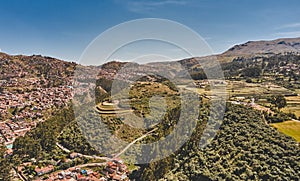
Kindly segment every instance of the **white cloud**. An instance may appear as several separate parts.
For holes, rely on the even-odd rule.
[[[300,22],[296,22],[298,23],[292,23],[283,25],[276,29],[280,29],[293,28],[300,28]]]
[[[293,23],[285,24],[276,28],[279,32],[276,32],[272,34],[272,36],[281,37],[287,37],[289,38],[300,37],[300,32],[299,30],[300,26],[300,22],[295,22]]]
[[[300,37],[300,31],[289,31],[287,32],[278,32],[273,34],[273,36],[284,37]]]
[[[138,13],[144,12],[144,13],[148,11],[155,10],[155,9],[163,6],[172,5],[177,5],[177,6],[181,5],[185,5],[189,2],[186,0],[164,0],[158,1],[153,0],[149,1],[128,1],[127,4],[128,10],[134,12],[140,12]]]
[[[210,37],[202,37],[205,41],[212,40],[214,38]]]

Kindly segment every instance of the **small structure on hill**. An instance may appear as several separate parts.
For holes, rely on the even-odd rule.
[[[102,115],[106,115],[119,114],[125,114],[130,112],[133,111],[127,108],[121,107],[119,105],[119,101],[115,100],[117,101],[110,102],[106,101],[101,103],[96,106],[97,111]]]

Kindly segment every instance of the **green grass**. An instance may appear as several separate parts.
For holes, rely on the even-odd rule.
[[[278,129],[278,131],[283,133],[287,135],[292,137],[299,142],[300,142],[300,122],[298,121],[284,121],[286,122],[278,123],[271,124],[272,126]]]

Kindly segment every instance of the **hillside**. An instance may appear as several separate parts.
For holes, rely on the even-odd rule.
[[[283,38],[274,40],[266,41],[249,41],[245,43],[238,45],[236,45],[231,48],[222,54],[224,56],[236,56],[255,55],[271,54],[275,54],[289,52],[296,52],[300,53],[300,38]]]
[[[300,149],[296,142],[283,134],[278,132],[273,128],[264,124],[261,114],[258,111],[250,110],[242,106],[231,105],[227,105],[227,108],[224,121],[216,137],[208,146],[202,149],[198,148],[198,142],[192,139],[175,154],[167,158],[157,162],[150,163],[142,172],[138,180],[195,180],[248,180],[297,180],[299,177],[300,161],[300,157],[299,153]],[[201,132],[200,129],[195,132]]]
[[[20,55],[9,55],[4,53],[0,53],[1,77],[2,80],[11,76],[10,78],[17,77],[21,74],[24,77],[29,77],[42,76],[47,77],[58,76],[65,77],[69,76],[73,73],[76,63],[72,62],[68,62],[54,58],[45,56],[37,55],[28,56]],[[7,77],[5,77],[5,74],[7,74]],[[15,74],[18,72],[20,74]]]
[[[183,117],[185,122],[196,120],[196,128],[188,141],[173,154],[167,158],[147,164],[132,165],[138,160],[148,160],[145,155],[142,159],[130,154],[135,150],[141,154],[147,151],[133,146],[120,157],[137,169],[130,176],[137,180],[246,180],[298,180],[300,167],[299,143],[267,124],[292,119],[300,119],[299,115],[292,115],[291,106],[298,108],[299,102],[288,102],[289,110],[285,113],[267,103],[273,95],[291,96],[295,100],[300,90],[300,38],[267,41],[247,42],[241,45],[237,45],[220,55],[203,57],[197,57],[171,62],[156,62],[145,64],[118,62],[113,61],[97,66],[87,66],[39,55],[26,56],[20,55],[12,56],[0,52],[0,77],[1,83],[0,96],[1,140],[7,147],[12,146],[14,153],[6,159],[11,162],[10,166],[23,167],[22,173],[27,177],[38,177],[32,168],[51,165],[62,171],[79,164],[95,162],[92,155],[111,156],[120,152],[129,143],[145,135],[138,143],[150,143],[164,138],[176,129],[179,117]],[[245,97],[244,102],[233,103],[232,98],[228,101],[224,121],[213,141],[203,149],[198,148],[203,131],[207,124],[208,116],[215,114],[210,112],[209,92],[211,88],[204,72],[197,62],[203,60],[210,60],[215,58],[220,61],[226,80],[225,84],[230,87],[230,98]],[[192,117],[190,112],[180,113],[186,102],[179,96],[183,93],[201,105],[192,108],[199,111],[199,117]],[[78,158],[74,159],[57,147],[56,142],[72,151],[88,155],[88,159]],[[249,108],[249,101],[253,98],[256,103],[277,113],[273,115]],[[168,149],[167,145],[161,145],[150,150],[149,157],[156,155],[163,156]],[[121,140],[127,142],[121,144],[115,143],[108,139],[111,133]],[[166,103],[155,102],[154,96],[165,99]],[[79,96],[72,97],[77,85],[80,89]],[[121,88],[129,83],[128,95]],[[74,122],[74,110],[79,116],[78,122]],[[104,124],[110,132],[102,131]],[[118,81],[120,87],[111,87]],[[112,148],[118,151],[105,153]],[[188,81],[189,75],[196,81]],[[30,161],[31,167],[23,166]],[[68,106],[71,99],[75,104]],[[136,117],[147,118],[143,121]],[[175,87],[174,82],[182,86]],[[5,164],[0,159],[0,166]],[[209,126],[217,126],[217,122]],[[99,135],[104,138],[97,140]],[[99,124],[100,117],[103,123]],[[184,138],[179,136],[178,141]],[[101,173],[97,167],[96,172]],[[151,130],[153,134],[147,134]]]
[[[300,53],[300,38],[279,38],[281,39],[272,40],[264,41],[266,40],[258,41],[249,41],[245,43],[236,45],[230,48],[226,51],[220,54],[218,54],[210,56],[202,57],[197,57],[189,58],[177,61],[179,62],[185,66],[190,67],[192,67],[198,64],[198,62],[207,59],[215,59],[219,61],[221,63],[226,63],[231,62],[235,59],[239,57],[247,58],[251,58],[259,56],[268,56],[283,53],[291,52],[296,53]]]

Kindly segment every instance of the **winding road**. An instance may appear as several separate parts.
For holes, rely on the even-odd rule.
[[[86,155],[79,153],[77,153],[79,156],[92,159],[96,159],[105,160],[105,162],[97,163],[91,163],[80,165],[75,166],[78,167],[86,167],[91,166],[89,167],[96,166],[102,166],[106,164],[107,164],[107,162],[119,157],[121,155],[134,144],[139,141],[150,135],[155,131],[158,129],[156,128],[154,128],[154,129],[146,133],[140,137],[136,139],[130,143],[122,150],[118,153],[116,155],[115,153],[113,158],[105,157],[96,156]],[[71,151],[60,144],[58,143],[55,144],[62,150],[67,153],[71,153]]]
[[[133,141],[126,146],[123,150],[116,154],[115,154],[114,158],[117,158],[121,155],[134,144],[138,141],[139,141],[148,136],[153,132],[157,130],[157,128],[154,128],[154,129],[150,131],[138,138]]]

